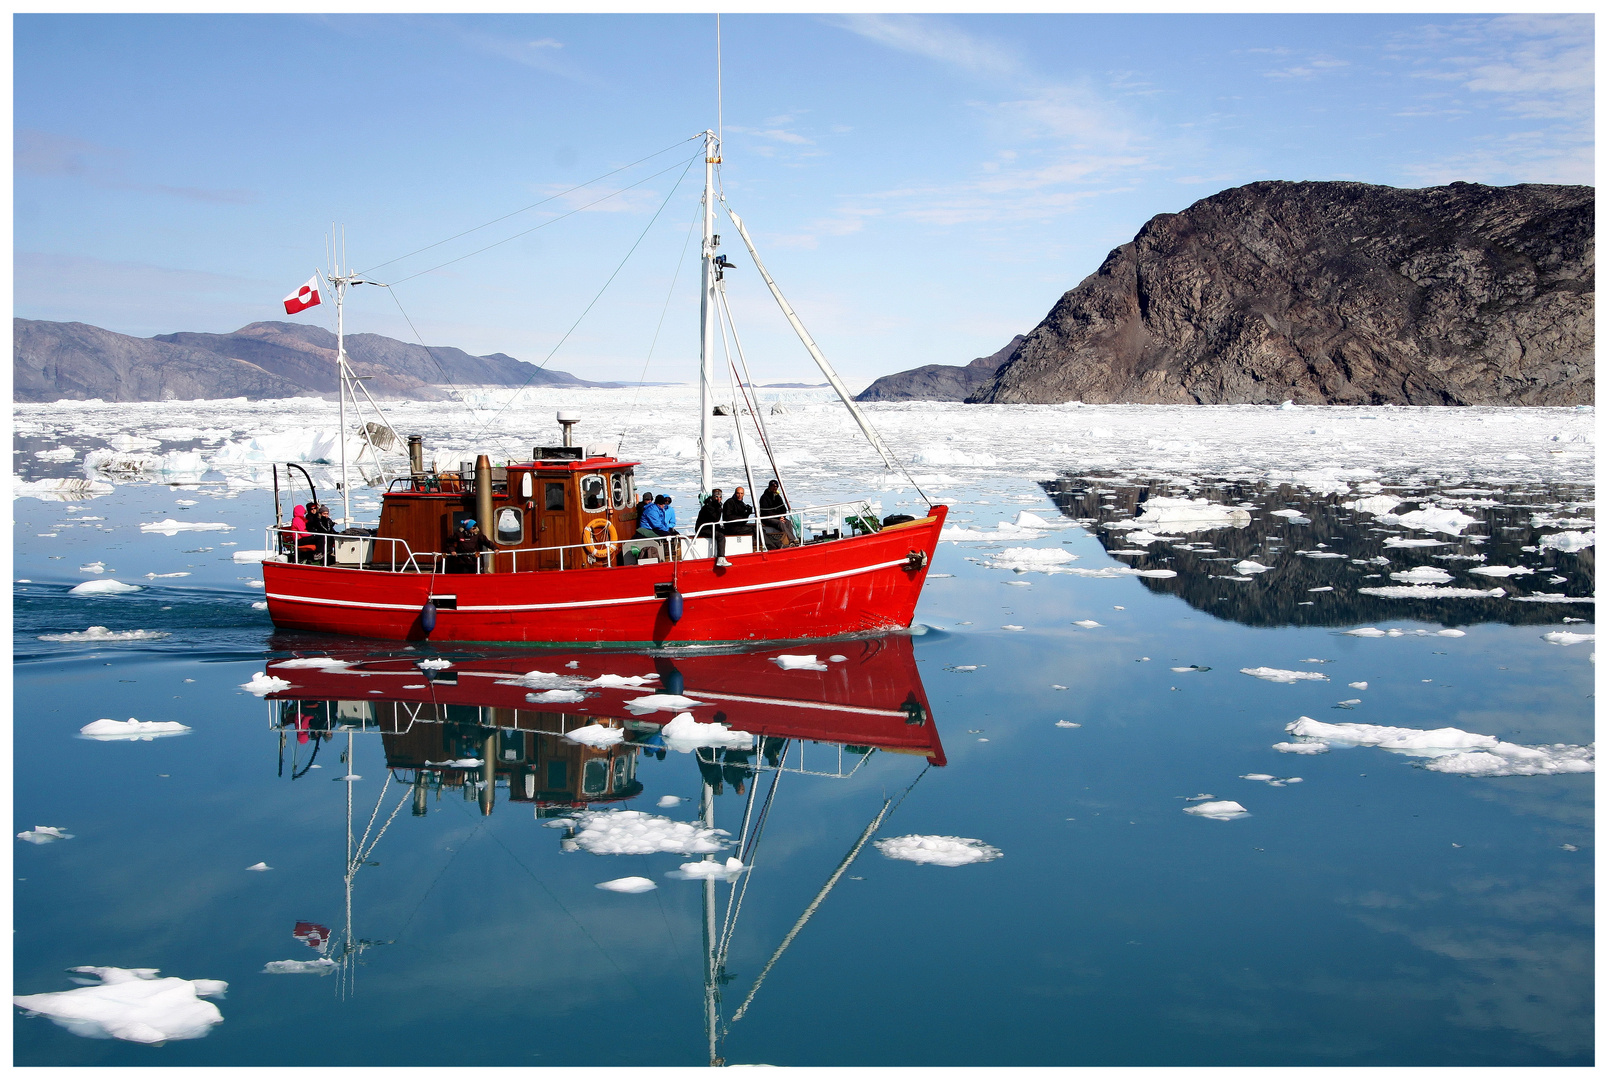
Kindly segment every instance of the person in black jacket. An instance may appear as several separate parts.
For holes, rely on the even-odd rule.
[[[791,522],[786,515],[789,509],[780,488],[779,480],[773,479],[759,499],[759,511],[767,547],[786,547],[796,544]]]
[[[722,530],[726,536],[752,536],[754,532],[754,524],[749,520],[753,515],[754,509],[742,499],[746,489],[740,486],[735,489],[733,496],[725,502],[722,508]]]
[[[724,537],[719,526],[723,504],[722,496],[723,492],[719,489],[714,489],[711,494],[703,503],[695,523],[695,536],[707,538],[712,536],[714,549],[718,559],[724,560]]]

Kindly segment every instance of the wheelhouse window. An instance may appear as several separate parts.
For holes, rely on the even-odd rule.
[[[608,759],[590,759],[585,763],[583,775],[582,794],[587,795],[602,795],[608,790],[609,764]]]
[[[524,535],[523,516],[519,510],[511,507],[503,507],[497,511],[495,522],[496,539],[499,544],[510,545],[521,543]]]
[[[581,487],[582,509],[589,512],[606,510],[608,506],[606,483],[604,477],[599,474],[590,474],[581,478],[580,483]]]
[[[617,508],[627,508],[633,505],[635,501],[634,488],[631,475],[622,471],[613,473],[611,477],[612,485],[613,504]]]
[[[561,483],[554,483],[550,482],[545,484],[545,499],[544,506],[547,511],[562,511],[565,507],[565,485]]]

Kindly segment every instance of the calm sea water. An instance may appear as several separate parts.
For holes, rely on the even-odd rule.
[[[1594,740],[1591,642],[1566,647],[1542,640],[1552,630],[1592,633],[1592,606],[1464,600],[1436,608],[1354,592],[1378,571],[1364,522],[1286,488],[1212,496],[1258,507],[1251,526],[1189,537],[1219,551],[1157,547],[1143,565],[1177,568],[1171,580],[1020,574],[982,564],[1001,544],[943,544],[917,618],[926,631],[876,677],[926,701],[920,726],[880,720],[929,740],[927,752],[898,753],[846,720],[833,739],[792,739],[778,780],[761,756],[728,760],[712,824],[741,835],[745,812],[765,819],[747,876],[713,887],[717,928],[735,887],[743,896],[714,976],[715,1054],[726,1062],[776,1065],[1519,1065],[1593,1063],[1593,775],[1470,777],[1428,771],[1423,758],[1337,744],[1328,754],[1280,755],[1286,724],[1306,717],[1427,729],[1451,726],[1527,745]],[[322,673],[283,700],[264,701],[240,688],[271,661],[332,653],[405,669],[423,654],[274,632],[252,604],[257,573],[229,552],[258,546],[268,495],[217,498],[218,489],[126,485],[77,505],[16,501],[14,820],[74,834],[48,845],[15,844],[13,985],[17,995],[71,989],[68,970],[83,964],[221,980],[223,1020],[206,1037],[156,1046],[85,1038],[16,1010],[17,1065],[703,1065],[710,1059],[704,884],[667,877],[687,856],[593,854],[566,841],[564,787],[589,782],[542,771],[569,752],[556,734],[520,734],[519,761],[500,767],[487,814],[477,770],[423,767],[435,753],[478,756],[486,732],[503,725],[498,747],[514,747],[515,733],[559,722],[505,706],[508,687],[329,692]],[[685,822],[697,820],[703,779],[698,757],[653,751],[650,725],[632,727],[619,801],[592,800]],[[1591,555],[1525,551],[1527,509],[1468,531],[1492,534],[1489,562],[1545,563],[1564,582],[1513,591],[1590,595]],[[819,896],[869,826],[887,808],[875,840],[916,834],[980,840],[1002,854],[965,866],[922,865],[886,857],[870,842]],[[1097,478],[1023,485],[1006,513],[996,504],[969,507],[980,524],[1018,511],[1099,519]],[[180,721],[193,730],[148,742],[98,742],[76,736],[95,718]],[[726,693],[785,700],[793,683],[767,657],[735,662]],[[1070,527],[1030,542],[1078,555],[1084,568],[1135,562],[1104,553],[1126,542]],[[461,669],[552,670],[541,654],[441,653]],[[1241,582],[1207,559],[1285,551],[1279,575]],[[167,632],[144,643],[50,642],[38,639],[91,626]],[[140,533],[137,523],[175,517],[240,526],[173,536]],[[1214,821],[1184,813],[1198,795],[1238,801],[1250,816]],[[89,599],[69,587],[99,575],[146,586],[138,593]],[[337,959],[332,974],[269,974],[283,960]],[[1321,672],[1326,681],[1263,682],[1242,667]],[[347,887],[348,826],[373,841]],[[600,891],[597,883],[643,876],[659,888],[634,895]],[[735,1017],[776,949],[816,900],[812,914]],[[865,706],[868,692],[849,681],[831,691],[837,705]],[[1410,632],[1360,639],[1341,632],[1358,624]],[[1327,545],[1349,559],[1315,560],[1288,553]],[[652,669],[656,658],[620,658],[621,674]],[[863,646],[790,647],[789,653],[854,653]],[[1392,571],[1435,560],[1394,551]],[[394,734],[402,710],[421,743]],[[783,730],[790,704],[765,714]],[[1464,637],[1416,636],[1455,625]]]

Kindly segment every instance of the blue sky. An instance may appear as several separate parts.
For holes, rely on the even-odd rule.
[[[696,243],[675,277],[702,180],[689,137],[716,123],[712,16],[75,16],[14,18],[14,306],[18,317],[81,321],[140,336],[179,330],[225,331],[284,315],[278,301],[320,267],[331,222],[344,224],[350,262],[386,281],[427,343],[543,360],[618,268],[617,275],[550,364],[593,379],[637,379],[673,382],[696,377]],[[1150,217],[1251,180],[1348,180],[1414,187],[1454,181],[1594,183],[1592,16],[1217,15],[803,16],[734,15],[724,17],[724,190],[807,326],[852,385],[920,363],[963,363],[1024,332]],[[820,381],[727,227],[728,287],[756,379]],[[412,339],[412,331],[382,290],[359,290],[348,307],[348,329]],[[407,260],[391,259],[554,195],[553,201]],[[565,190],[659,150],[666,153],[579,192]],[[502,245],[426,274],[436,265],[502,239]],[[333,326],[330,304],[297,318]],[[560,220],[554,218],[632,184],[638,185]]]

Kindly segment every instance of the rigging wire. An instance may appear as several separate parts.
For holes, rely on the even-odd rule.
[[[702,137],[699,133],[592,179],[462,232],[360,271],[358,276],[364,276],[378,269],[430,250],[558,199],[629,169],[677,148],[683,144]]]
[[[681,252],[653,338],[628,411],[626,416],[634,416],[646,374],[672,300],[692,234],[702,212],[701,201],[695,208],[696,212],[689,225]],[[616,457],[620,454],[625,439],[626,433],[623,427],[616,448]]]
[[[723,282],[717,282],[717,301],[726,323],[730,325],[732,341],[735,345],[738,359],[742,366],[742,374],[739,380],[740,385],[746,382],[745,401],[751,390],[750,413],[754,420],[761,447],[769,460],[772,472],[781,486],[785,498],[785,483],[781,482],[779,470],[759,406],[759,400],[735,324]]]
[[[675,184],[636,240],[593,298],[543,360],[536,368],[537,372],[543,370],[588,314],[615,279],[666,208],[697,158],[693,157],[686,162],[682,172]],[[516,390],[477,434],[482,434],[519,396],[535,377],[534,370],[530,377]]]
[[[668,167],[600,198],[589,202],[532,227],[485,246],[432,267],[398,279],[397,283],[404,282],[431,273],[512,241],[579,213],[674,170],[675,164]],[[687,161],[688,168],[698,157],[694,157]]]

